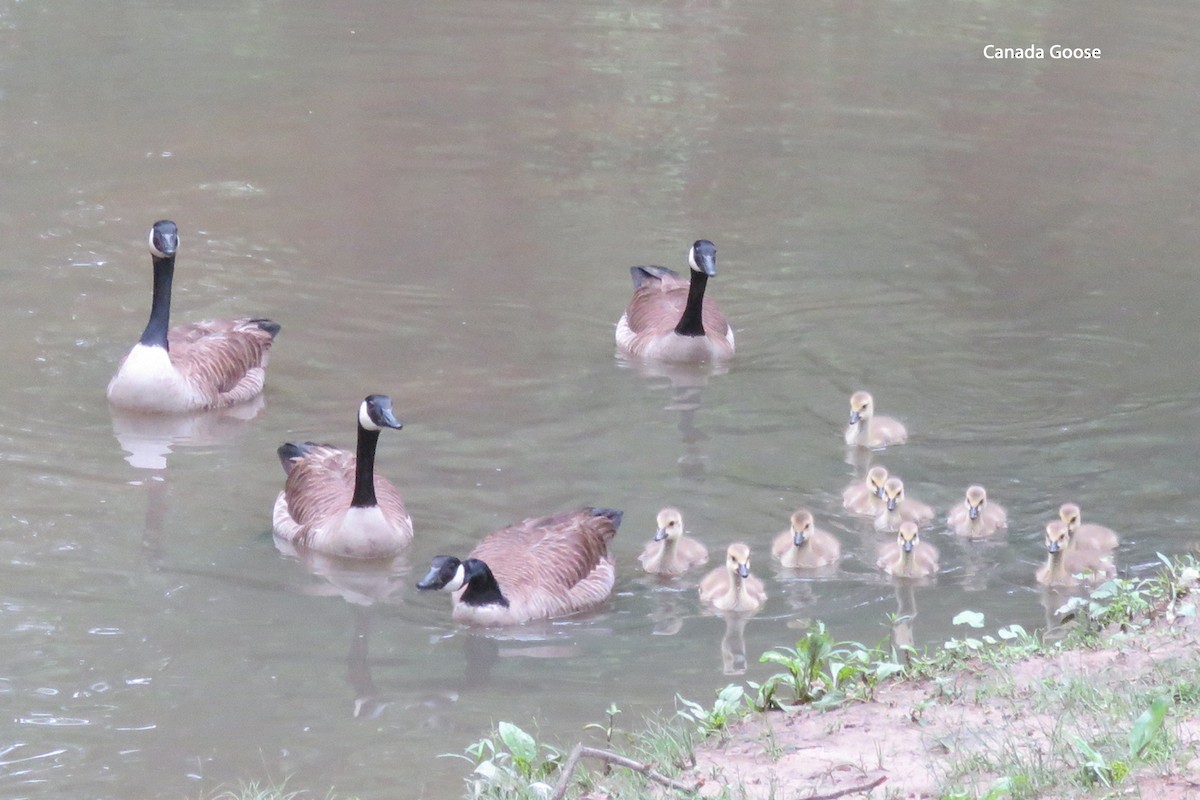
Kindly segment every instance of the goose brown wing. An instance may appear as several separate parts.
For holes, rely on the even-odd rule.
[[[352,453],[327,445],[315,445],[308,448],[304,456],[295,460],[295,464],[288,473],[284,490],[289,514],[296,523],[303,526],[326,519],[348,508],[353,497],[356,457]]]
[[[588,576],[603,562],[611,562],[608,546],[617,530],[611,518],[596,515],[590,508],[539,518],[531,518],[491,533],[472,551],[471,556],[487,563],[495,575],[502,591],[515,596],[535,592],[566,592]]]
[[[207,320],[173,328],[168,333],[169,350],[172,363],[194,386],[213,397],[230,392],[253,370],[265,367],[269,349],[278,326],[265,320],[244,319],[240,320]],[[260,384],[254,393],[262,389]]]

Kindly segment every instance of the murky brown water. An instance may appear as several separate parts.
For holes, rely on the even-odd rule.
[[[874,642],[889,634],[888,614],[915,602],[917,641],[940,642],[960,609],[986,610],[990,625],[1043,622],[1042,596],[1033,584],[1042,521],[1066,498],[1124,534],[1119,562],[1134,573],[1198,545],[1196,315],[1200,302],[1200,123],[1196,103],[1200,11],[1193,2],[1050,4],[459,3],[0,3],[0,273],[5,285],[0,433],[6,512],[0,526],[0,690],[9,721],[0,744],[0,793],[7,797],[185,797],[240,781],[292,776],[289,786],[373,797],[453,797],[468,765],[449,758],[504,718],[568,744],[614,700],[634,727],[639,714],[670,708],[675,692],[704,701],[723,683],[725,622],[699,612],[691,586],[667,592],[637,577],[635,560],[660,505],[680,505],[692,532],[716,548],[735,537],[754,542],[772,599],[743,632],[752,678],[762,649],[793,641],[795,619],[822,618],[843,638]],[[435,552],[464,552],[482,533],[519,517],[587,503],[624,507],[618,596],[602,614],[500,638],[472,637],[450,623],[446,596],[416,596],[413,575]],[[174,318],[256,312],[281,321],[264,408],[253,421],[213,418],[154,431],[111,417],[102,392],[116,362],[144,325],[150,290],[145,228],[169,215],[183,231]],[[349,576],[281,556],[269,537],[270,507],[283,479],[273,449],[287,437],[352,442],[355,404],[370,390],[392,393],[406,429],[382,441],[379,468],[403,487],[418,528],[408,573]],[[1013,529],[1000,544],[967,547],[934,532],[946,569],[935,584],[900,594],[873,569],[876,534],[840,511],[840,491],[855,473],[840,439],[848,393],[863,386],[910,425],[911,442],[876,459],[906,477],[910,493],[944,509],[975,479],[1009,508]],[[737,328],[740,355],[726,375],[641,374],[614,359],[612,329],[629,296],[628,265],[653,261],[682,269],[687,245],[701,235],[718,243],[720,274],[710,287]],[[847,555],[835,575],[808,581],[772,574],[765,543],[800,503],[843,539]],[[983,45],[1022,46],[1032,41],[1102,48],[1100,62],[985,61]],[[122,442],[153,466],[170,437],[182,437],[159,471],[128,464]]]

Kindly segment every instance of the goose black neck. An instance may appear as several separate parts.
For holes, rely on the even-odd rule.
[[[494,605],[498,604],[505,607],[509,605],[508,600],[504,597],[494,576],[487,564],[477,559],[469,559],[471,576],[459,601],[474,606]]]
[[[360,424],[358,428],[358,435],[356,453],[356,466],[355,489],[351,503],[351,507],[364,508],[373,507],[377,505],[373,473],[376,448],[380,433],[379,430],[368,430]]]
[[[153,256],[153,294],[150,318],[139,342],[144,345],[168,348],[168,336],[172,281],[175,261],[174,256]]]
[[[675,333],[682,336],[705,336],[702,317],[702,304],[708,277],[705,273],[692,270],[686,306],[675,329]]]

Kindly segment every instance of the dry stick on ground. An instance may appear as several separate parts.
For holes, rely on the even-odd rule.
[[[870,783],[854,787],[850,787],[830,793],[817,795],[809,795],[801,800],[833,800],[847,795],[868,792],[872,790],[887,780],[887,776],[883,776]]]
[[[571,777],[581,757],[596,758],[608,763],[634,770],[659,783],[679,791],[691,793],[695,791],[695,787],[675,780],[658,772],[649,764],[636,761],[609,751],[588,747],[579,742],[573,749],[564,765],[561,776],[551,796],[551,800],[561,800],[565,794]]]

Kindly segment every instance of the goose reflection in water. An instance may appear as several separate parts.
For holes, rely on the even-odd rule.
[[[677,459],[681,477],[686,479],[701,480],[705,478],[708,458],[704,445],[710,437],[697,425],[697,416],[703,405],[704,392],[711,377],[726,374],[729,368],[724,363],[706,364],[679,364],[633,361],[620,358],[617,363],[636,369],[644,378],[658,379],[651,387],[657,390],[664,389],[669,390],[670,398],[663,410],[678,412],[678,428],[682,450]]]
[[[136,469],[163,470],[167,468],[167,458],[177,447],[204,447],[225,443],[249,429],[247,424],[257,416],[265,406],[265,399],[261,394],[252,400],[235,406],[208,411],[180,414],[146,414],[124,411],[110,406],[114,436],[125,454],[125,460]]]

